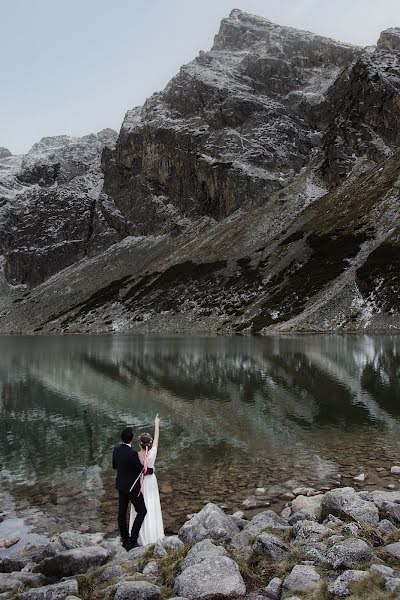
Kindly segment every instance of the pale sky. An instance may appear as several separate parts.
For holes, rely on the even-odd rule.
[[[0,146],[8,147],[13,153],[25,152],[41,137],[60,134],[82,135],[108,127],[119,130],[125,111],[141,103],[155,91],[161,90],[172,76],[177,73],[181,65],[193,59],[200,50],[209,50],[221,20],[234,8],[264,16],[277,23],[296,27],[363,46],[375,44],[381,30],[400,25],[400,0],[0,0]]]

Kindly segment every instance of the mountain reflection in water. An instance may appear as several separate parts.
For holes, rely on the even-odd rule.
[[[188,338],[111,336],[78,336],[70,337],[0,337],[0,503],[11,513],[24,514],[42,530],[54,531],[70,527],[115,530],[115,495],[109,455],[123,425],[132,424],[138,433],[150,429],[157,411],[163,423],[157,468],[167,529],[174,531],[185,518],[209,499],[235,508],[258,484],[268,488],[273,503],[296,483],[331,485],[337,472],[350,476],[366,470],[370,476],[365,486],[388,483],[377,469],[395,464],[399,449],[400,429],[399,338],[387,336],[316,336],[257,338]]]

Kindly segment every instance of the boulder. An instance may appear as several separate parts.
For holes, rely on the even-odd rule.
[[[271,510],[267,510],[258,514],[236,535],[232,538],[231,545],[237,548],[242,548],[249,547],[253,539],[267,528],[286,530],[290,529],[290,527],[286,521]]]
[[[323,525],[313,521],[309,520],[303,520],[296,523],[293,527],[293,531],[295,538],[295,542],[302,542],[306,541],[315,542],[319,541],[328,534],[333,532],[329,528]]]
[[[234,520],[223,512],[216,504],[208,503],[200,512],[196,514],[188,521],[183,525],[179,531],[179,538],[186,544],[192,544],[208,538],[225,541],[229,541],[240,531]]]
[[[45,559],[35,567],[35,571],[42,573],[47,576],[60,578],[85,573],[89,568],[104,564],[110,556],[107,550],[99,546],[91,546],[89,547],[77,548],[69,550]]]
[[[305,592],[313,590],[319,587],[321,578],[313,565],[295,565],[291,572],[285,579],[283,583],[283,588],[290,592]]]
[[[147,565],[143,568],[142,572],[143,576],[156,578],[160,571],[159,566],[156,560],[152,560],[147,563]]]
[[[375,564],[371,565],[370,570],[372,573],[376,573],[386,578],[387,577],[392,577],[394,574],[394,569],[386,565],[380,564]]]
[[[377,528],[382,534],[386,535],[390,535],[398,531],[398,528],[390,521],[386,519],[384,519],[379,522]]]
[[[298,495],[292,502],[292,509],[294,513],[298,512],[303,513],[306,517],[310,517],[316,520],[320,520],[321,516],[322,509],[321,508],[322,502],[324,495],[305,496],[307,495]]]
[[[279,577],[274,577],[269,583],[266,587],[264,591],[265,596],[270,600],[280,600],[281,596],[282,587],[283,583],[282,579],[278,578]]]
[[[364,540],[356,538],[349,538],[335,544],[328,550],[327,557],[328,562],[336,569],[350,569],[358,565],[359,565],[378,561],[372,549]]]
[[[310,560],[318,564],[324,565],[329,564],[327,557],[328,547],[326,543],[320,542],[313,542],[311,543],[307,543],[302,546],[302,552],[305,559]]]
[[[385,583],[385,590],[390,593],[396,591],[400,590],[400,578],[392,577],[394,578],[388,578]]]
[[[0,573],[0,593],[1,593],[13,590],[19,590],[25,587],[37,587],[42,585],[45,581],[44,577],[40,574],[36,574],[25,572],[15,572],[11,573]]]
[[[289,546],[282,540],[279,536],[267,533],[260,533],[256,538],[256,540],[253,546],[253,552],[258,555],[267,556],[274,560],[278,560],[283,558],[290,550]]]
[[[360,492],[359,495],[365,500],[372,502],[380,509],[384,504],[389,503],[393,503],[400,502],[400,491],[381,491],[377,490],[370,492]]]
[[[155,545],[154,552],[154,556],[160,557],[165,556],[168,552],[176,550],[184,546],[184,543],[180,540],[178,536],[170,536],[157,541]]]
[[[396,526],[400,526],[400,503],[392,502],[388,502],[381,505],[380,509],[381,515],[384,515],[386,519]]]
[[[400,542],[396,542],[385,546],[383,548],[384,553],[395,559],[400,560]]]
[[[363,499],[353,488],[349,487],[333,489],[326,493],[323,497],[321,508],[322,510],[322,520],[330,514],[346,520],[351,519],[361,524],[377,525],[379,521],[379,513],[377,508],[374,503]]]
[[[111,565],[106,567],[92,580],[95,585],[109,581],[117,579],[122,579],[126,574],[122,567],[118,565]]]
[[[340,598],[344,598],[350,595],[350,592],[348,588],[349,583],[362,579],[369,575],[369,571],[355,570],[347,570],[336,578],[328,587],[328,592]]]
[[[237,596],[242,596],[246,593],[246,588],[238,566],[231,558],[223,555],[216,555],[210,554],[209,558],[204,558],[204,560],[186,568],[176,579],[174,588],[177,594],[186,597],[190,600],[196,598],[202,598],[206,597],[210,600],[214,599],[229,598]]]
[[[209,560],[215,557],[224,556],[228,556],[228,554],[224,547],[215,545],[212,540],[207,539],[197,543],[191,549],[181,564],[180,569],[182,571],[189,567],[202,562],[205,560]]]
[[[20,600],[65,600],[70,595],[78,595],[78,584],[76,580],[72,579],[52,585],[48,585],[24,592],[19,596]]]
[[[45,547],[43,551],[46,557],[53,557],[62,552],[76,548],[79,548],[96,545],[90,535],[85,534],[75,531],[68,531],[56,535],[50,539],[49,543]]]
[[[118,586],[113,600],[162,600],[161,591],[159,587],[149,582],[143,581],[129,581],[125,582],[121,582]]]
[[[5,557],[0,557],[0,573],[9,573],[22,570],[27,562],[20,559],[13,557]]]

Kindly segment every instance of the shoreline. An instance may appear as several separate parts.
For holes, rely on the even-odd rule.
[[[153,545],[126,551],[122,549],[119,538],[100,533],[63,532],[54,536],[44,545],[29,545],[12,555],[0,557],[0,598],[30,600],[72,600],[71,595],[85,600],[161,600],[176,596],[188,600],[207,599],[294,600],[300,598],[315,600],[334,600],[338,598],[395,599],[400,598],[400,489],[358,491],[353,487],[339,487],[324,491],[302,486],[295,490],[280,513],[272,511],[268,506],[227,514],[216,504],[208,503],[197,513],[189,516],[176,535],[167,536]],[[261,501],[264,490],[258,489],[255,494]],[[391,470],[400,476],[400,467],[396,466]]]

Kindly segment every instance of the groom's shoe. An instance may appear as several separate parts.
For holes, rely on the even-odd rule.
[[[122,541],[122,545],[124,549],[128,552],[132,548],[131,541],[130,539],[125,539]]]
[[[137,539],[130,538],[132,539],[128,540],[130,541],[130,549],[136,548],[140,546],[139,545],[137,541]]]

